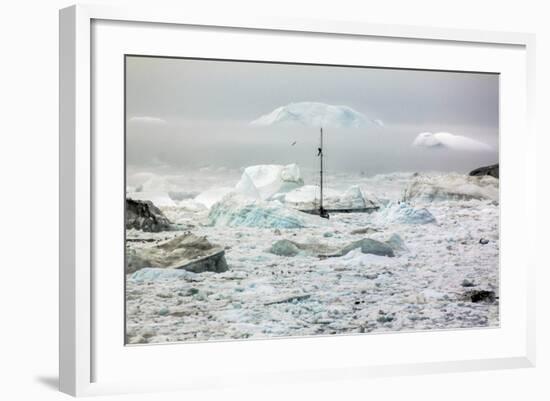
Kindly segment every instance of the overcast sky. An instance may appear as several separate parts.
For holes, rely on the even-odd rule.
[[[250,127],[250,122],[280,106],[295,102],[309,101],[348,106],[372,119],[383,120],[384,127],[375,125],[356,129],[333,129],[326,132],[326,152],[330,168],[339,171],[362,171],[368,174],[396,171],[414,171],[433,170],[466,172],[481,165],[498,162],[498,75],[483,74],[281,64],[136,57],[126,57],[126,72],[127,164],[134,171],[148,171],[158,166],[175,173],[195,167],[212,166],[236,168],[256,164],[296,162],[306,168],[315,166],[318,129],[314,127]],[[443,131],[477,140],[491,146],[494,151],[476,152],[458,151],[442,147],[432,148],[413,147],[412,143],[418,134],[425,131],[434,132]]]

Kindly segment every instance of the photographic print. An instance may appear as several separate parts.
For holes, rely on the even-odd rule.
[[[125,56],[125,298],[126,344],[152,344],[374,333],[499,327],[499,74],[228,60]]]

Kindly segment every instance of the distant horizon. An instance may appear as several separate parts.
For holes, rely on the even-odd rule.
[[[131,56],[126,59],[126,161],[129,172],[163,171],[167,174],[198,169],[201,165],[237,169],[256,164],[281,164],[298,163],[304,171],[317,165],[318,127],[313,124],[330,121],[325,130],[327,169],[335,173],[350,172],[372,175],[394,172],[453,171],[465,173],[481,166],[498,163],[499,134],[498,121],[498,75],[488,74],[284,64],[157,58]],[[286,114],[277,121],[258,126],[250,123],[268,115],[278,108],[283,108]],[[422,133],[449,132],[451,140],[440,144],[433,135],[421,142],[414,140]],[[315,102],[315,108],[298,109],[288,106],[301,102]],[[331,120],[314,113],[331,113]],[[461,141],[470,146],[460,147]],[[340,109],[332,106],[346,106]]]

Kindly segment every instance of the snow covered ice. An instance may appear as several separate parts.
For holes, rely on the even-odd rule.
[[[471,200],[470,199],[499,201],[499,180],[490,176],[470,176],[450,173],[452,174],[442,174],[420,175],[414,178],[410,184],[406,188],[404,196],[405,200],[414,201],[420,200],[425,201]]]
[[[392,202],[385,206],[376,216],[376,220],[380,222],[408,224],[422,224],[435,223],[436,221],[435,217],[425,208],[414,208],[404,202],[396,203]]]
[[[291,125],[295,124],[316,127],[351,128],[358,128],[372,126],[383,126],[383,121],[376,119],[371,119],[348,106],[340,105],[332,105],[316,102],[298,102],[279,107],[251,122],[251,125],[259,126],[282,125]]]
[[[288,192],[304,185],[303,179],[301,175],[299,167],[295,164],[285,165],[260,165],[248,167],[244,170],[240,181],[237,183],[236,188],[239,192],[250,197],[259,197],[264,200],[269,199],[278,194]]]
[[[235,193],[230,193],[224,197],[221,201],[213,205],[208,215],[210,223],[214,226],[255,227],[260,228],[303,228],[323,224],[323,222],[313,216],[305,214],[294,209],[287,207],[277,200],[273,201],[266,201],[251,198]]]
[[[358,185],[354,185],[343,191],[337,191],[329,188],[325,190],[323,195],[325,207],[331,209],[360,209],[368,207],[376,207],[380,206],[380,202],[376,197],[365,194]],[[318,206],[320,197],[320,187],[317,185],[306,185],[287,193],[281,198],[287,205],[300,210],[304,210],[313,209]]]
[[[326,202],[343,207],[375,204],[381,208],[375,213],[334,214],[327,220],[295,210],[315,204],[318,188],[305,181],[297,165],[247,167],[232,182],[224,176],[212,188],[202,187],[194,197],[159,206],[169,220],[180,225],[181,230],[156,233],[127,230],[127,252],[164,243],[188,231],[224,248],[228,271],[195,273],[182,270],[149,266],[128,274],[126,283],[127,339],[129,343],[158,343],[178,341],[199,341],[296,336],[489,327],[499,325],[499,231],[498,180],[491,177],[471,177],[454,173],[393,173],[374,176],[350,175],[345,179],[329,179],[339,186],[326,188]],[[393,257],[370,253],[369,247],[354,247],[344,254],[337,252],[368,238],[392,250]],[[469,291],[496,295],[475,298]],[[189,188],[169,188],[184,193]]]

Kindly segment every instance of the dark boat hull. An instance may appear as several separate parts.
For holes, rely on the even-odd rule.
[[[350,214],[348,213],[371,213],[378,210],[380,208],[376,206],[372,206],[374,207],[361,208],[337,209],[324,209],[324,211],[330,215],[331,214],[342,213]],[[304,210],[299,210],[299,211],[310,214],[316,215],[320,215],[320,213],[319,209],[308,209]]]

